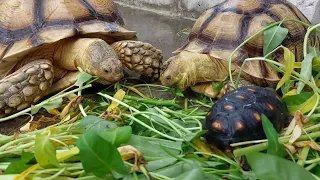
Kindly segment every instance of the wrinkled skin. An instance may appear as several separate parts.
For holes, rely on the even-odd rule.
[[[160,78],[162,85],[167,86],[175,86],[183,91],[190,86],[193,91],[206,95],[206,96],[214,98],[221,95],[221,93],[224,94],[227,89],[223,88],[221,92],[219,92],[212,88],[212,81],[220,82],[224,80],[228,75],[228,62],[218,59],[209,56],[209,55],[190,52],[186,51],[183,51],[175,56],[174,56],[169,59],[163,64],[162,71]],[[246,80],[241,80],[241,84],[242,82],[249,85],[252,84],[244,81]],[[236,69],[232,65],[232,70]]]

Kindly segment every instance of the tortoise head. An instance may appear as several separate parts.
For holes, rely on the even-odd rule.
[[[172,86],[176,85],[181,89],[185,89],[180,85],[184,84],[185,79],[186,75],[186,69],[185,65],[186,65],[185,61],[188,61],[182,57],[181,53],[177,55],[170,58],[162,64],[160,80],[162,85],[167,86]]]
[[[114,83],[120,80],[124,76],[123,71],[123,66],[116,53],[111,46],[110,46],[100,39],[98,42],[88,48],[87,49],[88,53],[86,54],[90,54],[91,61],[87,65],[90,70],[88,71],[90,72],[94,75],[100,77],[99,82],[105,84]]]

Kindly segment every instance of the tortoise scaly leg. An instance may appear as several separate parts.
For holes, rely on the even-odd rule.
[[[53,84],[51,88],[47,91],[46,95],[54,94],[59,92],[63,90],[68,87],[72,86],[77,81],[78,75],[81,73],[78,71],[69,71],[71,72],[67,72],[63,77]]]
[[[122,63],[129,69],[135,72],[153,79],[156,80],[159,78],[160,74],[160,69],[162,62],[163,57],[162,55],[162,51],[156,48],[150,44],[148,43],[139,41],[123,40],[124,41],[120,41],[116,42],[111,45],[118,55],[119,58]]]
[[[0,80],[0,117],[4,117],[29,107],[39,101],[51,87],[53,80],[53,71],[52,64],[49,60],[41,59],[30,62],[13,73]]]

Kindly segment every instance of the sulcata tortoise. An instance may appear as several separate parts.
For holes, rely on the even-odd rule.
[[[116,82],[123,77],[123,64],[128,68],[142,75],[157,79],[159,76],[162,57],[162,52],[148,43],[137,41],[136,32],[126,29],[124,22],[112,0],[30,0],[3,0],[0,5],[0,111],[0,118],[28,107],[40,100],[43,96],[57,92],[74,84],[79,73],[78,67],[90,74],[99,77],[99,83],[108,84]]]
[[[265,27],[270,23],[282,20],[286,18],[297,19],[306,23],[310,24],[307,18],[292,4],[284,0],[226,0],[203,13],[196,21],[186,42],[182,47],[175,51],[176,55],[164,62],[160,79],[162,84],[166,86],[176,86],[183,91],[189,87],[194,91],[213,98],[222,96],[225,91],[228,84],[219,92],[212,88],[212,81],[223,81],[228,75],[228,61],[231,54],[240,44],[257,32]],[[242,82],[243,85],[253,85],[266,86],[274,88],[281,77],[271,66],[264,61],[248,61],[245,65],[241,74]],[[289,30],[288,35],[282,43],[282,45],[290,49],[295,55],[296,61],[302,61],[303,57],[303,42],[307,27],[292,21],[285,21],[282,26]],[[264,38],[262,32],[257,37],[251,40],[247,43],[234,54],[232,66],[233,75],[237,75],[241,66],[246,58],[250,57],[263,56]],[[284,63],[283,53],[279,50],[274,54],[277,61]]]

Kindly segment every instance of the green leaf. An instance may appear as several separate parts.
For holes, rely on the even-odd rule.
[[[77,126],[78,129],[81,130],[94,130],[99,133],[100,132],[104,131],[104,130],[112,128],[116,128],[117,126],[116,124],[110,121],[108,121],[104,119],[100,118],[96,116],[91,115],[87,115],[89,116],[83,117],[80,121],[80,122]]]
[[[198,131],[194,133],[188,133],[185,138],[185,140],[190,141],[194,140],[194,139],[198,138],[207,133],[207,130],[200,130],[202,131]]]
[[[35,157],[37,161],[41,167],[46,167],[50,165],[52,165],[58,167],[59,167],[59,164],[56,157],[56,150],[53,144],[52,144],[48,135],[41,134],[37,134],[36,136],[35,143],[35,149],[34,151]]]
[[[92,173],[96,176],[101,178],[106,176],[110,171],[114,171],[120,174],[126,174],[126,170],[123,162],[121,156],[117,150],[116,147],[98,135],[94,130],[91,130],[86,132],[77,140],[76,144],[80,151],[80,159],[86,173]]]
[[[320,177],[320,165],[318,165],[312,169],[311,172],[315,175],[319,177]]]
[[[184,95],[180,89],[176,88],[175,91],[176,96],[180,97],[184,97]]]
[[[37,107],[33,105],[31,107],[31,113],[32,115],[38,113],[38,112],[41,108],[42,107]]]
[[[60,107],[63,101],[63,100],[64,99],[60,98],[58,99],[57,99],[53,101],[51,101],[43,105],[42,107],[46,109],[47,110],[49,110]]]
[[[8,167],[6,168],[5,173],[6,174],[18,174],[24,171],[25,169],[25,165],[34,158],[34,154],[32,153],[27,152],[23,151],[22,150],[21,159],[19,161],[15,161],[10,163]]]
[[[269,29],[264,31],[264,42],[263,55],[265,56],[272,51],[278,46],[279,46],[286,37],[288,33],[288,29],[286,28],[284,28],[279,25],[277,26],[275,26]]]
[[[160,147],[162,146],[166,147],[168,152],[169,151],[173,154],[177,155],[181,153],[182,151],[182,142],[178,142],[167,140],[155,138],[146,137],[135,135],[133,134],[128,144],[133,146],[141,152],[144,156],[157,157],[166,157],[169,155]]]
[[[295,81],[293,80],[288,80],[288,82],[287,80],[281,88],[282,94],[284,95],[288,93],[295,85]]]
[[[148,162],[148,164],[146,164],[146,169],[149,171],[154,171],[168,166],[173,164],[177,162],[177,159],[173,158],[165,158],[163,159],[157,160]]]
[[[267,150],[268,154],[276,155],[282,157],[286,154],[286,151],[283,145],[281,145],[278,141],[279,135],[275,128],[274,128],[272,123],[269,120],[263,113],[262,115],[262,123],[264,131],[268,140],[268,148]]]
[[[101,137],[115,146],[119,146],[119,145],[127,143],[130,139],[132,134],[132,130],[131,126],[122,126],[124,127],[119,127],[111,129],[107,129],[100,133],[100,135]]]
[[[194,168],[196,169],[193,169],[189,171],[183,173],[174,179],[177,180],[191,180],[198,179],[203,180],[207,179],[205,174],[203,170],[199,168]]]
[[[292,73],[294,69],[295,58],[294,54],[288,49],[289,48],[283,47],[284,51],[285,67],[285,71],[283,76],[278,83],[276,89],[279,89],[284,83],[290,79],[291,73]]]
[[[223,87],[224,85],[224,81],[219,81],[221,82],[217,83],[214,81],[212,81],[212,88],[216,90],[216,91],[220,91]]]
[[[262,153],[251,153],[246,156],[249,164],[259,180],[271,180],[269,179],[276,180],[299,180],[306,179],[311,180],[315,179],[312,175],[311,173],[310,173],[301,166],[291,161],[275,156]]]
[[[76,86],[80,86],[84,84],[85,82],[89,81],[92,77],[93,76],[81,70],[80,71],[80,72],[77,78],[77,80],[75,84]]]
[[[303,92],[301,93],[296,95],[284,97],[283,100],[286,104],[290,113],[293,113],[297,111],[298,110],[302,111],[304,113],[309,112],[314,106],[316,102],[317,98],[317,96],[312,92]]]
[[[314,47],[309,47],[309,51],[312,56],[316,57],[320,57],[320,52],[318,48]]]
[[[310,53],[308,54],[307,54],[301,64],[301,71],[300,73],[301,77],[302,77],[307,80],[311,80],[310,79],[312,75],[312,61],[315,56]],[[299,94],[301,92],[305,85],[306,84],[301,81],[299,81],[298,84],[297,90],[297,94]]]

